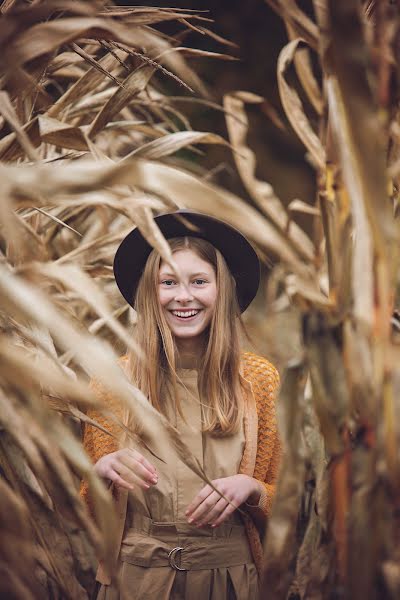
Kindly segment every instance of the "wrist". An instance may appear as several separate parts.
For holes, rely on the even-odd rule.
[[[260,482],[254,478],[250,477],[251,480],[253,485],[252,486],[252,490],[250,494],[247,499],[246,503],[253,506],[258,506],[261,496],[262,491]]]

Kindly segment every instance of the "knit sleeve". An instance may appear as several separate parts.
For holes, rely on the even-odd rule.
[[[254,516],[263,519],[270,513],[274,496],[281,456],[281,446],[277,424],[276,403],[280,381],[277,369],[264,358],[248,353],[246,357],[246,372],[251,384],[256,401],[258,417],[258,430],[257,451],[254,478],[262,484],[262,490],[258,505],[253,507],[248,507]]]
[[[276,484],[281,457],[281,444],[279,438],[278,432],[276,432],[273,447],[273,451],[269,467],[265,481],[261,481],[263,487],[258,506],[262,510],[265,515],[269,515],[274,497],[276,488]]]
[[[98,424],[100,428],[85,422],[83,436],[83,445],[85,450],[94,464],[102,457],[119,449],[118,438],[121,430],[118,424],[97,409],[90,409],[86,415]],[[90,387],[105,407],[113,411],[116,416],[121,417],[121,410],[116,403],[109,392],[107,392],[103,386],[96,381],[91,381]],[[80,495],[87,503],[90,506],[88,485],[86,481],[82,481],[80,489]]]

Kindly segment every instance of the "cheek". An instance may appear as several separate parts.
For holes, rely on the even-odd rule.
[[[215,288],[208,290],[208,292],[205,299],[204,300],[207,305],[210,309],[214,309],[216,304],[217,296],[217,292]]]
[[[158,296],[159,302],[161,307],[164,307],[170,300],[170,295],[169,291],[162,288],[159,288],[158,292]]]

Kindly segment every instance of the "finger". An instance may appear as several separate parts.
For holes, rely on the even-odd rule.
[[[225,509],[219,516],[211,525],[212,527],[216,527],[225,521],[235,512],[236,508],[236,507],[231,504],[228,504]]]
[[[144,469],[145,468],[152,473],[156,474],[156,469],[141,453],[134,449],[128,449],[130,454],[136,459],[139,464],[143,465]]]
[[[148,470],[145,466],[130,454],[126,455],[127,454],[118,457],[118,466],[117,471],[120,471],[119,465],[123,466],[129,470],[138,477],[143,480],[150,484],[154,484],[158,482],[158,477],[156,473]]]
[[[205,519],[207,514],[213,509],[219,500],[220,496],[217,492],[213,491],[208,497],[203,500],[203,501],[190,516],[187,522],[197,524],[201,522]]]
[[[113,470],[109,473],[108,477],[112,482],[113,484],[117,485],[117,486],[128,490],[132,490],[134,487],[132,484],[125,480],[114,470]]]
[[[192,514],[199,506],[213,491],[213,490],[210,485],[206,485],[193,500],[189,505],[186,510],[185,513],[186,516],[191,516]]]
[[[114,471],[116,471],[122,478],[133,486],[137,485],[143,489],[149,489],[156,482],[152,482],[148,479],[141,476],[137,474],[130,468],[126,466],[120,461],[118,463],[113,465]]]
[[[220,498],[214,506],[197,524],[200,527],[207,524],[212,524],[221,514],[225,509],[227,507],[228,503],[224,498]]]

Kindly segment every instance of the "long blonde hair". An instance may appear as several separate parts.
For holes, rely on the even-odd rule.
[[[199,394],[204,408],[203,431],[221,435],[228,435],[238,430],[243,417],[244,407],[242,381],[240,373],[240,335],[243,328],[237,298],[234,279],[221,253],[208,241],[194,237],[179,237],[168,240],[173,253],[183,249],[189,249],[211,265],[216,273],[217,297],[214,311],[208,330],[204,353],[200,363],[198,383]],[[132,382],[144,393],[155,408],[165,415],[165,406],[162,401],[166,389],[170,389],[178,404],[176,361],[177,351],[173,336],[161,309],[158,297],[158,282],[161,257],[154,249],[148,257],[136,294],[135,307],[138,314],[134,335],[143,352],[144,360],[132,352],[129,357],[129,369]],[[127,426],[134,426],[128,418]]]

